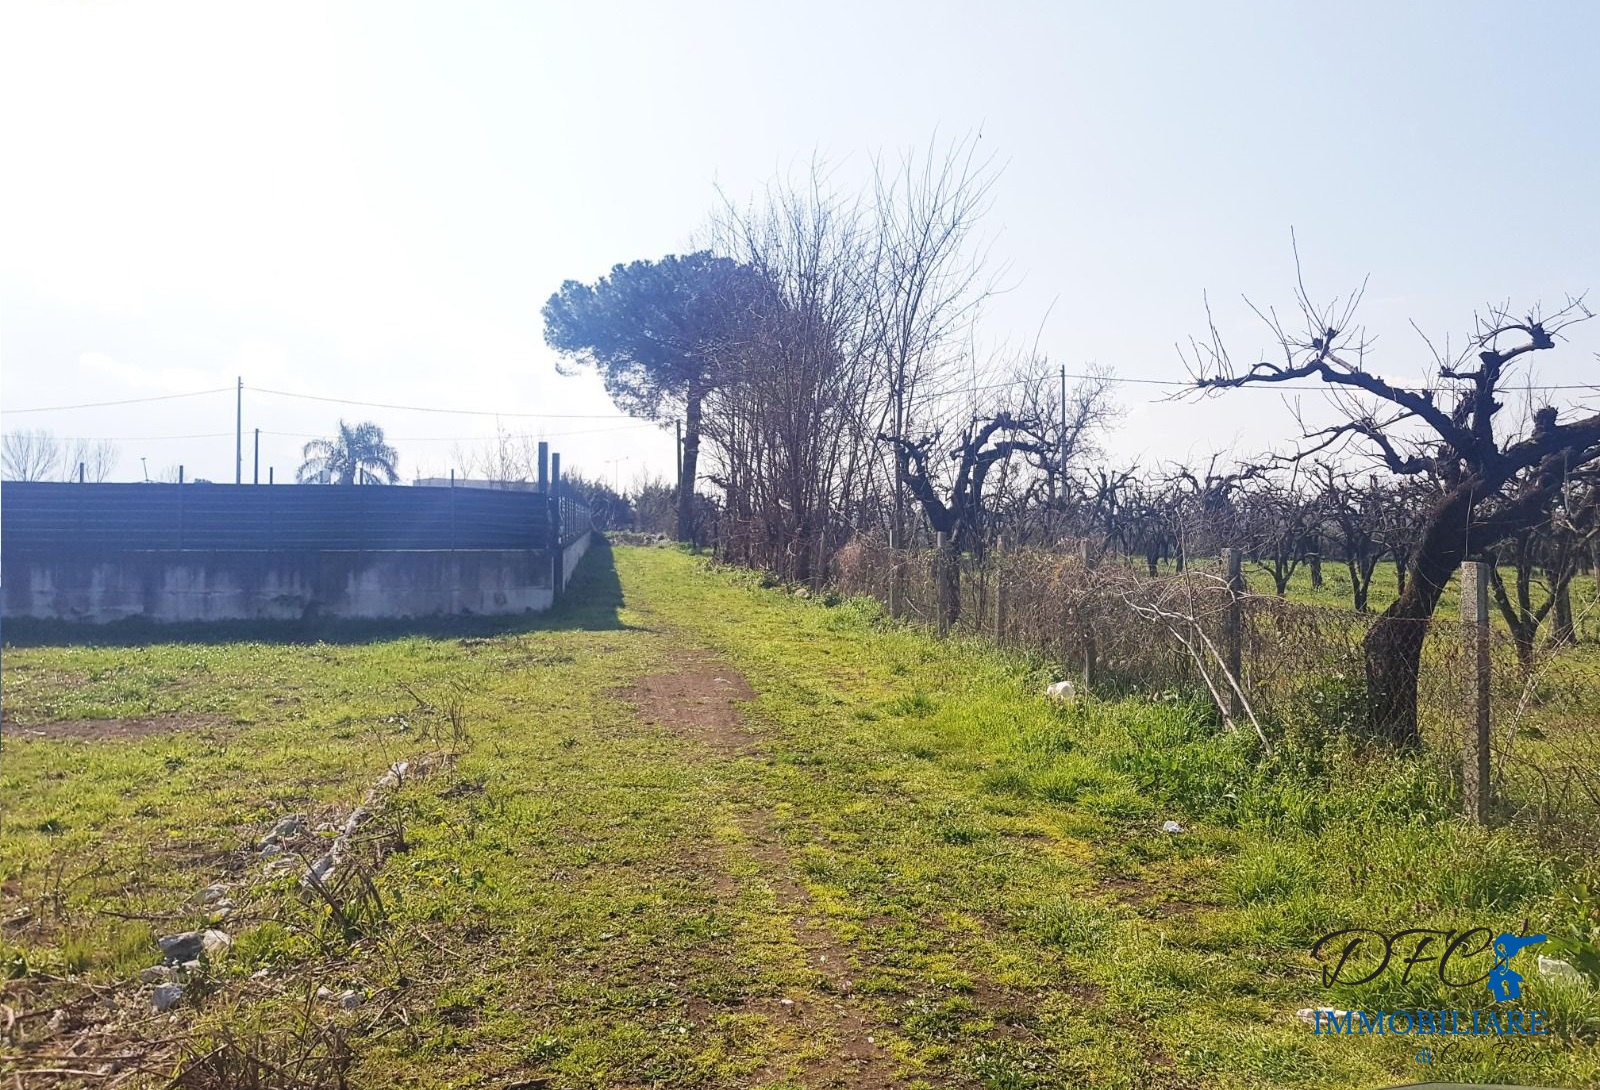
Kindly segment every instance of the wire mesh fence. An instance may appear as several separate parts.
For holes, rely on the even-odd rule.
[[[1368,688],[1365,644],[1378,616],[1251,592],[1216,559],[1155,577],[1118,559],[1090,564],[1081,552],[992,551],[981,560],[934,550],[896,550],[860,537],[846,546],[835,563],[835,589],[844,594],[870,596],[901,617],[939,631],[977,636],[1045,657],[1074,682],[1107,693],[1191,693],[1212,701],[1230,728],[1257,731],[1268,746],[1365,734]],[[1562,647],[1522,663],[1507,631],[1468,624],[1442,612],[1426,628],[1414,677],[1418,726],[1424,747],[1462,764],[1464,781],[1473,759],[1479,704],[1478,638],[1488,640],[1488,758],[1493,817],[1569,842],[1600,847],[1600,658],[1589,648]]]

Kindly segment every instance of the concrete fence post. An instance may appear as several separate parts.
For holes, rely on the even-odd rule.
[[[1081,676],[1085,693],[1091,691],[1097,679],[1098,669],[1098,653],[1094,614],[1091,596],[1093,592],[1091,575],[1093,559],[1090,542],[1086,539],[1080,543],[1080,558],[1083,569],[1083,586],[1079,596],[1080,606]]]
[[[902,544],[892,526],[889,533],[889,546],[888,551],[889,565],[887,595],[888,609],[891,618],[900,618],[902,611],[902,596],[900,582],[901,565],[900,550]]]
[[[1006,558],[1007,542],[1005,535],[1000,535],[992,555],[994,610],[994,629],[993,638],[997,645],[1003,643],[1006,632],[1007,614]]]
[[[1243,599],[1246,589],[1242,573],[1242,554],[1237,548],[1226,548],[1221,551],[1229,597],[1224,630],[1224,643],[1225,667],[1237,687],[1242,689],[1244,682],[1242,671],[1243,631]],[[1235,720],[1242,716],[1243,708],[1240,693],[1233,686],[1229,686],[1229,715]]]
[[[1464,810],[1468,820],[1481,824],[1488,820],[1492,793],[1490,750],[1491,651],[1488,605],[1489,565],[1478,561],[1465,561],[1460,568],[1460,607],[1466,655],[1468,690],[1471,710],[1466,724],[1464,762]]]
[[[935,605],[937,633],[941,638],[948,634],[949,626],[948,582],[946,566],[949,562],[948,551],[948,535],[944,532],[937,532],[935,536],[935,545],[932,568],[935,585]]]

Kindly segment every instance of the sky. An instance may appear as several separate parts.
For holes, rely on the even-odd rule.
[[[378,421],[400,452],[402,476],[446,472],[452,453],[503,431],[548,438],[570,467],[618,483],[672,472],[672,433],[620,416],[593,375],[561,376],[542,338],[541,303],[566,279],[592,280],[618,263],[686,250],[724,193],[737,201],[820,155],[843,190],[867,184],[873,159],[973,133],[1001,172],[983,234],[1005,288],[981,317],[985,343],[1033,343],[1071,371],[1097,364],[1124,378],[1185,379],[1177,345],[1206,332],[1206,300],[1237,357],[1269,351],[1273,342],[1246,304],[1293,306],[1295,234],[1308,290],[1324,299],[1369,283],[1360,313],[1383,374],[1420,378],[1431,359],[1416,329],[1458,345],[1486,303],[1552,304],[1597,286],[1600,5],[1588,3],[747,3],[127,4],[79,1],[5,5],[0,32],[0,407],[6,432],[45,427],[61,438],[115,438],[121,480],[184,465],[188,477],[233,480],[236,383],[243,378],[244,478],[261,428],[261,477],[291,478],[303,443],[344,419]],[[1199,402],[1163,400],[1159,387],[1120,385],[1124,417],[1107,442],[1111,458],[1148,466],[1279,446],[1296,434],[1290,403],[1280,394],[1247,390]],[[1534,377],[1551,384],[1595,382],[1600,318],[1535,360]],[[27,410],[194,393],[93,409]]]

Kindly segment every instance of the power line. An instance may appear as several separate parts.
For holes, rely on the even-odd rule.
[[[231,387],[219,388],[192,392],[88,403],[33,407],[18,409],[0,409],[0,413],[17,414],[74,410],[79,409],[105,407],[187,398],[229,391]]]
[[[250,392],[295,399],[382,409],[453,415],[542,419],[605,420],[636,419],[620,413],[592,414],[526,412],[483,409],[461,409],[367,401],[246,386]],[[15,415],[120,406],[189,398],[233,391],[232,386],[183,393],[53,406],[38,406],[18,409],[0,408],[0,413]],[[1075,381],[1095,381],[1115,385],[1139,385],[1200,391],[1193,381],[1068,372],[1066,377]],[[1229,389],[1248,389],[1275,392],[1323,392],[1345,388],[1329,383],[1302,384],[1252,383]],[[1590,384],[1521,384],[1504,386],[1505,391],[1548,392],[1573,391],[1600,392],[1600,383]],[[942,392],[944,396],[1009,388],[1041,380],[1032,377],[976,386],[950,388]],[[188,436],[142,436],[120,437],[122,441],[223,437],[224,433]],[[403,441],[433,441],[447,437],[409,437]],[[1428,387],[1396,387],[1413,392],[1425,392]],[[466,441],[480,437],[449,437],[447,441]],[[558,434],[590,434],[582,431]],[[630,426],[655,426],[648,423]]]
[[[221,433],[208,433],[181,435],[110,436],[51,436],[56,440],[64,442],[101,442],[105,441],[124,442],[144,442],[209,439],[233,436],[233,431]],[[7,437],[22,434],[15,432],[5,432],[0,434]]]
[[[54,436],[59,442],[153,442],[225,438],[235,434],[231,432],[172,435],[108,436]],[[532,432],[504,433],[504,438],[536,440],[599,434],[610,434],[623,431],[661,427],[655,422],[642,422],[613,428],[581,429],[557,432]],[[459,436],[386,436],[386,440],[398,443],[429,442],[493,442],[502,437],[497,434]],[[297,439],[327,438],[324,433],[298,433],[261,429],[261,435]],[[15,432],[0,432],[0,437],[22,434]]]
[[[374,402],[252,387],[245,388],[252,392],[315,401],[384,409],[462,415],[564,419],[632,419],[623,414],[618,413],[602,414],[578,414],[556,413],[518,412],[501,410],[461,409]]]
[[[464,436],[385,436],[386,441],[397,443],[414,442],[474,442],[495,441],[501,438],[540,440],[580,435],[609,434],[622,431],[661,427],[658,423],[648,421],[612,428],[585,429],[557,432],[528,432],[468,435]],[[289,438],[325,438],[324,433],[295,433],[262,429],[261,434]]]
[[[1067,372],[1065,377],[1075,381],[1101,381],[1115,385],[1146,385],[1198,391],[1206,388],[1199,387],[1191,380],[1169,380],[1111,375]],[[1347,390],[1358,393],[1362,391],[1324,382],[1305,385],[1295,385],[1259,382],[1226,389],[1246,389],[1282,392],[1310,392],[1336,390]],[[1532,392],[1581,391],[1600,392],[1600,383],[1583,384],[1507,384],[1501,387],[1502,392],[1528,391]],[[948,394],[975,393],[1044,381],[1058,376],[1034,376],[979,386],[955,387],[948,390]],[[1394,386],[1394,388],[1416,393],[1442,388]]]

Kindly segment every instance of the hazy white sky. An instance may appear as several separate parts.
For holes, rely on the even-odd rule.
[[[683,249],[723,190],[737,198],[820,151],[847,187],[865,176],[871,156],[974,130],[1005,166],[987,233],[1014,286],[985,315],[985,338],[1030,340],[1048,310],[1040,345],[1071,368],[1094,360],[1128,377],[1182,378],[1174,343],[1204,329],[1203,291],[1240,355],[1267,343],[1239,298],[1289,303],[1294,226],[1313,294],[1342,293],[1372,274],[1363,318],[1378,338],[1380,370],[1412,376],[1427,364],[1410,319],[1432,334],[1468,331],[1473,310],[1492,300],[1555,302],[1596,282],[1600,4],[1432,3],[657,3],[273,5],[8,4],[0,16],[0,353],[5,428],[47,427],[60,436],[117,437],[125,479],[182,461],[191,475],[232,480],[234,407],[231,392],[103,409],[17,414],[23,408],[246,386],[339,398],[499,412],[507,430],[546,434],[571,466],[626,482],[643,469],[671,472],[671,436],[616,416],[595,378],[560,378],[543,343],[538,308],[562,280]],[[338,416],[379,421],[401,451],[403,474],[444,468],[452,444],[492,434],[496,418],[338,405],[246,391],[245,429],[263,428],[263,463],[291,475],[305,437],[330,432]],[[1291,428],[1281,397],[1252,391],[1194,406],[1150,404],[1150,389],[1126,385],[1116,455],[1145,462],[1266,446]],[[1600,343],[1600,320],[1537,362],[1544,381],[1589,382]]]

